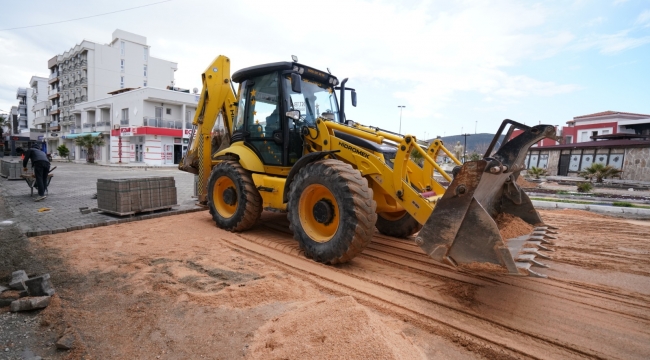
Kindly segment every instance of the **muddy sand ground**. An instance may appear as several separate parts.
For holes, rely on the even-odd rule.
[[[411,240],[400,240],[377,234],[369,248],[347,265],[326,266],[304,259],[290,233],[285,215],[266,213],[253,230],[237,235],[217,229],[207,212],[189,214],[32,238],[28,239],[27,248],[43,271],[49,272],[57,291],[53,304],[43,311],[14,315],[0,309],[0,316],[14,316],[12,321],[36,324],[24,340],[13,337],[0,345],[0,359],[5,354],[39,355],[46,358],[125,359],[309,359],[313,358],[396,359],[624,358],[641,359],[650,355],[650,222],[604,217],[581,211],[541,211],[544,221],[559,227],[553,260],[543,260],[552,267],[542,270],[550,279],[522,278],[449,269],[428,259]],[[77,339],[73,351],[56,350],[52,343],[66,331]]]

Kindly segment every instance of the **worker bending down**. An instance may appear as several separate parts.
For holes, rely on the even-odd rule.
[[[27,164],[30,159],[34,170],[36,184],[38,191],[38,197],[34,200],[37,202],[44,200],[46,198],[45,194],[47,183],[47,179],[50,167],[50,163],[46,155],[40,148],[38,144],[34,144],[31,149],[24,152],[23,167],[25,172],[27,169]]]

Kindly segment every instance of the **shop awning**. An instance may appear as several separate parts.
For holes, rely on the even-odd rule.
[[[63,139],[73,139],[82,136],[91,135],[94,137],[98,136],[102,134],[101,132],[90,132],[92,133],[87,133],[73,134],[62,136]]]

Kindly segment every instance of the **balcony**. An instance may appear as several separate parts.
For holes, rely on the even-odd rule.
[[[35,89],[32,93],[31,98],[36,102],[38,97],[38,93]]]
[[[128,126],[129,124],[129,119],[121,119],[120,121],[120,125],[123,126]]]
[[[44,124],[49,121],[49,116],[39,116],[41,117],[36,117],[33,122],[35,126],[36,125]]]
[[[51,112],[58,111],[58,105],[54,104],[56,105],[52,105],[50,108]]]
[[[83,102],[87,101],[87,97],[86,95],[82,95],[81,97],[81,101]]]
[[[143,126],[156,127],[161,128],[182,129],[182,121],[169,120],[163,119],[159,119],[147,117],[143,117]]]
[[[58,77],[59,73],[58,72],[55,72],[51,73],[48,80],[48,84],[51,84],[58,81],[59,80]]]
[[[110,126],[110,122],[108,121],[99,121],[95,123],[95,125],[97,128],[101,128],[106,126]]]
[[[87,60],[82,60],[81,63],[81,68],[83,69],[87,68]]]
[[[19,88],[17,92],[17,98],[20,97],[26,97],[27,95],[27,90],[24,88]]]
[[[58,89],[54,88],[56,89],[49,89],[48,94],[48,100],[51,100],[59,96],[59,92]]]
[[[82,77],[80,80],[80,85],[87,87],[87,82],[88,84],[87,77]]]

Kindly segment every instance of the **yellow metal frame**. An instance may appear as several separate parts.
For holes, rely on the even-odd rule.
[[[377,212],[384,212],[388,213],[406,210],[420,223],[424,224],[431,214],[436,202],[445,193],[445,188],[434,179],[434,172],[438,172],[447,182],[452,180],[451,176],[440,167],[434,159],[441,150],[457,164],[461,164],[444,146],[441,140],[436,140],[425,150],[418,144],[415,136],[408,135],[402,136],[357,124],[349,126],[321,118],[316,121],[316,128],[310,128],[310,136],[306,137],[314,151],[336,151],[335,157],[351,164],[360,171],[362,175],[368,179],[374,193],[374,199],[377,204]],[[397,145],[397,151],[392,170],[386,163],[382,154],[349,143],[335,136],[334,130],[349,134],[380,144],[387,140]],[[424,164],[422,168],[411,159],[410,154],[415,149],[424,157]],[[434,191],[435,196],[423,197],[422,192]],[[414,185],[422,191],[418,191]]]

